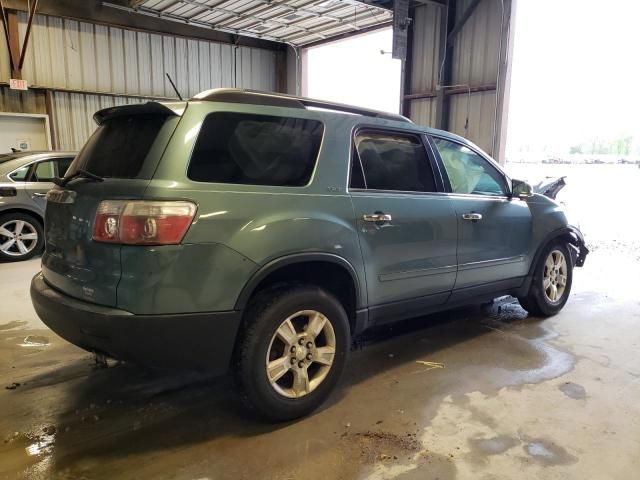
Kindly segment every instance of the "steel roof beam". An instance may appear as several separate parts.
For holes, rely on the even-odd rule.
[[[332,9],[322,13],[314,12],[312,18],[326,19],[349,27],[356,31],[361,29],[360,27],[351,22],[345,22],[346,19],[350,19],[351,15],[343,17],[328,15],[325,13],[332,13],[336,11],[344,9],[346,5],[341,5]],[[266,5],[259,12],[253,11],[253,15],[264,12],[268,14],[269,6],[273,7],[286,8],[287,6],[291,8],[288,12],[280,13],[263,19],[263,22],[269,22],[273,18],[278,18],[288,14],[292,11],[297,12],[299,11],[306,14],[306,11],[300,8],[287,5],[283,2],[277,3],[269,3],[268,0],[255,0]],[[276,26],[264,30],[260,33],[267,33],[284,27],[280,26]],[[310,20],[310,18],[302,18],[300,19],[296,19],[295,22]],[[232,19],[222,21],[225,25],[234,20]],[[315,0],[304,5],[306,5],[318,3]],[[250,28],[253,26],[245,27]],[[218,23],[219,26],[222,23]]]
[[[374,18],[379,14],[368,14],[370,15],[362,16],[358,19],[360,20],[367,20],[373,18]],[[296,34],[287,37],[287,41],[294,42],[295,40],[294,39],[302,36],[302,34]],[[365,26],[361,26],[358,28],[363,29],[376,24],[372,24],[370,25]],[[320,27],[326,27],[330,26],[326,23],[323,23],[323,24],[316,27],[322,26]],[[384,21],[377,22],[381,24],[386,23],[390,21],[385,19]],[[327,35],[327,39],[331,39],[332,35]],[[312,43],[310,42],[305,42],[308,43]]]

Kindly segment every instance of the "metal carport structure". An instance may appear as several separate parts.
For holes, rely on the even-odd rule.
[[[81,142],[93,127],[85,119],[91,109],[119,102],[171,98],[175,95],[163,77],[165,71],[173,75],[186,96],[215,86],[231,86],[300,94],[300,50],[306,48],[391,25],[393,20],[394,0],[125,0],[40,0],[24,67],[34,97],[0,88],[0,110],[46,113],[53,117],[52,128],[67,131],[66,140],[57,144],[70,148]],[[409,0],[408,19],[397,19],[406,25],[407,55],[403,62],[401,113],[418,123],[449,130],[469,138],[498,159],[503,157],[508,98],[515,0]],[[9,14],[9,43],[27,35],[29,2],[25,0],[2,0]],[[8,81],[11,60],[3,34],[0,38],[0,86]],[[67,110],[65,122],[54,110],[56,106]],[[51,61],[60,56],[64,62]],[[78,116],[77,108],[85,110]]]

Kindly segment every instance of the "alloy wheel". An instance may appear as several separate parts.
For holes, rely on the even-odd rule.
[[[281,395],[290,398],[300,398],[312,392],[325,380],[332,366],[336,351],[336,337],[333,326],[326,316],[316,310],[304,310],[295,313],[284,320],[278,328],[272,338],[267,352],[266,363],[266,371],[267,377],[273,389]]]
[[[0,226],[0,251],[7,255],[14,257],[18,257],[26,255],[32,251],[36,246],[38,242],[38,234],[36,228],[30,223],[24,220],[10,220]]]
[[[546,298],[552,303],[558,303],[562,298],[566,288],[568,276],[568,265],[564,254],[558,250],[554,250],[549,253],[544,265],[543,288]]]

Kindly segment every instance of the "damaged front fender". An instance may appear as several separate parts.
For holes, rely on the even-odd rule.
[[[589,250],[586,246],[583,235],[578,229],[574,228],[569,228],[568,236],[569,240],[568,244],[571,252],[573,266],[582,267],[584,264],[587,256],[589,252]]]
[[[543,180],[537,184],[532,187],[534,193],[541,194],[548,197],[548,198],[555,199],[558,193],[567,185],[565,180],[566,176],[563,176],[558,178],[550,178]]]

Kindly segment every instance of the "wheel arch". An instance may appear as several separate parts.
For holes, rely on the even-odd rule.
[[[524,283],[519,289],[518,296],[528,292],[534,276],[536,267],[545,249],[555,241],[562,240],[568,244],[574,246],[573,250],[569,248],[571,255],[572,266],[582,266],[589,251],[586,246],[583,235],[577,228],[570,226],[565,226],[548,233],[540,244],[535,253]]]
[[[335,254],[318,252],[309,252],[289,255],[277,258],[262,266],[250,279],[245,285],[238,298],[235,305],[235,310],[244,310],[254,294],[271,286],[290,281],[308,284],[314,284],[327,289],[340,300],[348,314],[352,331],[359,330],[358,326],[357,313],[362,306],[361,285],[355,269],[349,261]]]
[[[9,213],[19,213],[28,215],[33,217],[44,227],[44,219],[41,214],[36,211],[27,208],[19,207],[11,207],[4,210],[0,211],[0,216],[3,216]]]

